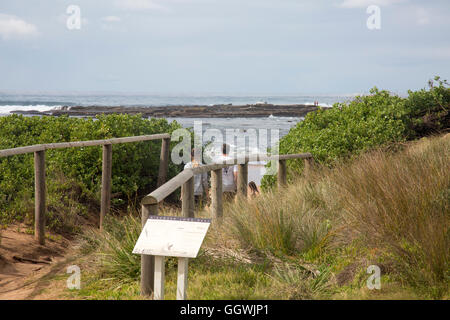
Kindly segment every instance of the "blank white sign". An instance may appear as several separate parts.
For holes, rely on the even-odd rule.
[[[133,250],[134,254],[176,257],[195,258],[197,255],[211,222],[211,219],[182,218],[177,217],[150,216],[143,229]]]

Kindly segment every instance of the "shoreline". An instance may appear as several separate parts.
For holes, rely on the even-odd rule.
[[[83,116],[94,117],[99,114],[142,114],[142,117],[167,118],[173,118],[177,117],[188,118],[242,118],[275,116],[280,117],[304,117],[307,113],[317,110],[319,106],[300,104],[288,105],[258,104],[248,104],[246,105],[216,105],[212,106],[198,105],[187,106],[183,105],[159,107],[145,106],[134,107],[116,106],[64,106],[59,109],[54,109],[45,111],[31,110],[18,110],[9,112],[13,114],[59,116],[65,115],[72,116]]]

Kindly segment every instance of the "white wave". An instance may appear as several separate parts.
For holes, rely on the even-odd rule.
[[[51,110],[58,110],[62,108],[62,106],[58,106],[38,105],[29,105],[25,106],[17,105],[0,105],[0,113],[3,114],[8,114],[15,111],[36,111],[43,112]]]
[[[322,107],[329,108],[333,107],[332,106],[332,104],[322,103],[317,104]],[[303,104],[310,106],[309,105],[313,106],[316,104],[313,102],[307,102]]]
[[[304,117],[296,117],[278,116],[273,116],[272,114],[266,119],[269,119],[273,121],[275,121],[279,123],[288,122],[296,122],[304,120]],[[259,120],[261,119],[256,119]]]

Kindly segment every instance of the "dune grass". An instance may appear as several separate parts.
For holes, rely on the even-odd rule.
[[[392,265],[392,272],[399,280],[431,297],[439,298],[448,293],[449,270],[450,178],[450,135],[437,138],[430,138],[409,144],[402,152],[393,153],[379,150],[362,155],[351,163],[343,163],[331,169],[320,168],[306,179],[301,177],[289,188],[266,194],[255,202],[234,204],[229,207],[228,231],[238,238],[241,244],[262,252],[268,251],[276,255],[298,253],[308,260],[319,261],[328,255],[338,255],[342,246],[352,246],[356,243],[364,249],[377,251],[376,259],[382,259]]]
[[[190,299],[401,299],[449,299],[449,286],[450,162],[450,135],[427,138],[403,146],[403,150],[395,153],[385,150],[378,150],[363,154],[349,163],[337,164],[333,169],[318,167],[306,177],[297,177],[296,182],[284,189],[267,192],[248,202],[232,202],[225,205],[223,222],[212,226],[198,258],[191,260],[188,295]],[[140,219],[130,216],[122,219],[111,218],[104,233],[85,235],[87,246],[97,256],[95,264],[100,267],[100,271],[90,273],[82,291],[74,293],[78,298],[125,299],[139,297],[139,257],[131,253],[140,231]],[[366,285],[368,266],[374,264],[382,268],[381,290],[369,290]],[[176,283],[176,259],[167,259],[167,299],[174,299]],[[173,215],[178,211],[162,209],[161,215]],[[209,212],[205,210],[198,215],[208,216]]]

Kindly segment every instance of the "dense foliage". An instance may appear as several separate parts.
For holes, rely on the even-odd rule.
[[[334,104],[332,108],[322,108],[314,112],[309,113],[303,121],[298,123],[288,134],[280,140],[279,150],[280,154],[308,152],[312,153],[316,161],[330,165],[339,159],[351,157],[369,149],[391,143],[409,140],[441,131],[450,127],[449,109],[450,105],[450,89],[447,82],[436,77],[434,81],[430,81],[428,90],[409,91],[407,97],[403,98],[384,90],[372,89],[370,95],[355,97],[352,101]],[[295,172],[300,172],[303,165],[301,161],[288,161],[290,168]],[[272,176],[266,176],[263,180],[263,187],[268,187],[274,184],[276,178]]]
[[[138,115],[99,115],[97,120],[65,117],[26,117],[18,115],[0,117],[0,149],[4,149],[43,143],[90,140],[161,133],[170,133],[181,126],[175,122],[169,123],[164,119],[144,119]],[[70,211],[76,216],[86,214],[90,207],[97,207],[100,194],[102,158],[102,147],[92,147],[51,150],[46,151],[46,168],[48,193],[49,225],[58,228],[70,221]],[[156,186],[159,164],[161,140],[144,142],[113,145],[112,191],[114,205],[130,205],[140,193],[149,191]],[[22,155],[0,158],[0,221],[5,222],[17,219],[21,220],[32,212],[33,184],[34,175],[33,154]],[[178,168],[170,164],[169,176],[176,175]]]

